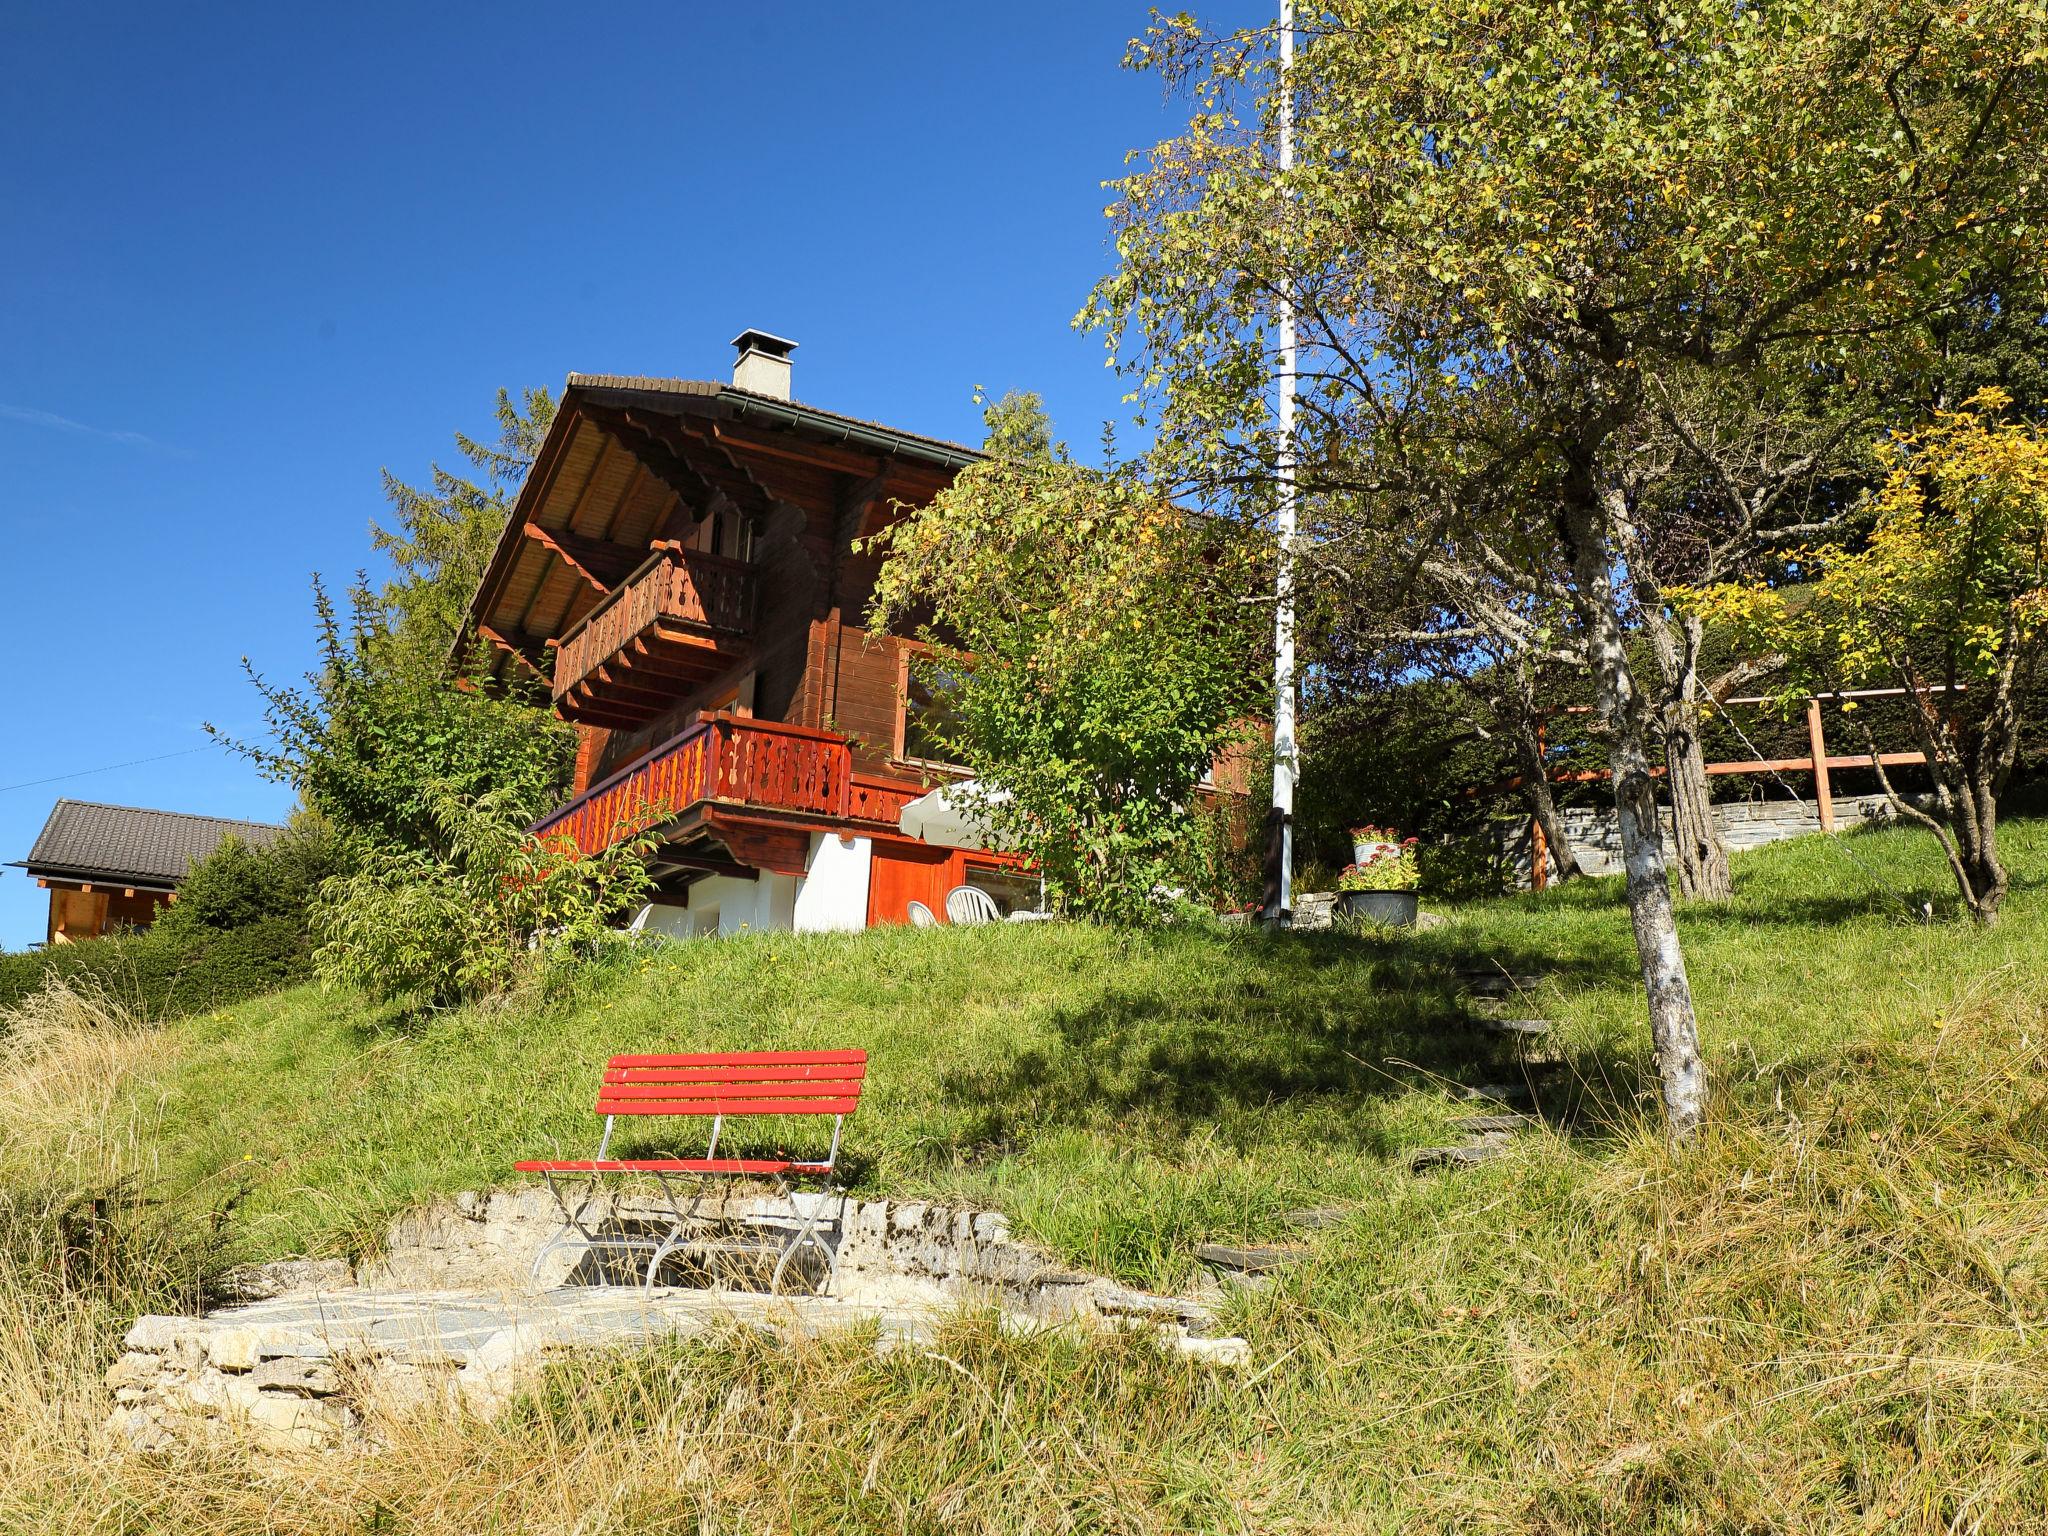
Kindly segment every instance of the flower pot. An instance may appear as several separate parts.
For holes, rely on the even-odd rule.
[[[1354,836],[1353,848],[1353,859],[1356,864],[1365,865],[1381,854],[1389,856],[1399,855],[1400,843]]]
[[[1417,920],[1419,903],[1415,890],[1343,891],[1338,897],[1339,910],[1346,916],[1358,917],[1382,926],[1414,926]]]

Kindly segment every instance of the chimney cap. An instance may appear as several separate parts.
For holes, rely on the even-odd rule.
[[[798,343],[759,329],[750,328],[743,331],[733,339],[732,345],[742,352],[758,351],[777,358],[785,358],[797,347]]]

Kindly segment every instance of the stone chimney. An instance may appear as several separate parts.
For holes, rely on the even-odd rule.
[[[735,338],[733,344],[737,350],[732,381],[735,387],[787,401],[791,399],[791,366],[790,355],[798,343],[755,329],[748,329]]]

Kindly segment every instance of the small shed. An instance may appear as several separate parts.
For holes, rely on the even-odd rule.
[[[116,928],[147,928],[176,892],[194,862],[207,858],[229,835],[261,847],[282,836],[286,829],[279,825],[105,804],[59,799],[26,859],[15,862],[50,893],[47,942],[57,944],[104,936]]]

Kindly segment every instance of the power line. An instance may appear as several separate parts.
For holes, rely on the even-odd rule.
[[[209,742],[202,745],[132,761],[75,771],[0,787],[0,793],[59,782],[65,780],[159,762],[212,749],[217,744]]]

